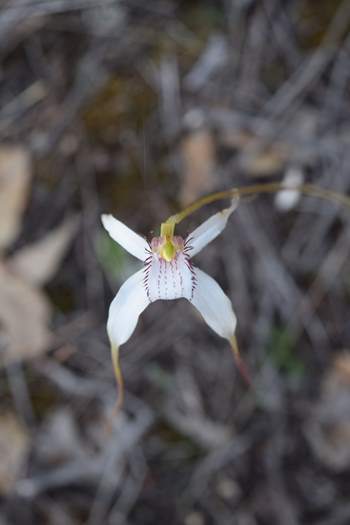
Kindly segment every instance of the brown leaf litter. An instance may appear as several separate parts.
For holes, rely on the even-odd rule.
[[[57,271],[64,255],[77,229],[77,218],[69,218],[37,242],[23,248],[7,259],[0,260],[0,333],[1,355],[3,364],[8,364],[19,359],[27,359],[35,357],[46,351],[52,338],[49,326],[51,315],[51,304],[40,287],[51,279]],[[0,237],[0,250],[9,247],[19,234],[24,210],[28,199],[30,183],[32,176],[29,152],[20,146],[0,147],[0,218],[1,222]]]

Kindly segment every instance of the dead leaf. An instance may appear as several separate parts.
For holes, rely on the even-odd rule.
[[[44,237],[34,244],[25,247],[18,251],[12,258],[8,260],[8,264],[12,271],[29,283],[36,285],[42,285],[49,281],[57,271],[61,261],[77,229],[78,222],[76,217],[66,219],[58,228],[51,231]]]
[[[2,355],[2,363],[7,364],[13,361],[34,358],[46,351],[51,340],[51,335],[48,327],[51,311],[50,305],[44,294],[38,287],[48,281],[57,270],[63,256],[77,228],[77,218],[70,218],[59,227],[48,234],[38,242],[21,250],[8,260],[7,264],[0,264],[0,325],[2,329],[0,333],[3,350]]]
[[[19,422],[13,413],[8,412],[0,415],[0,455],[1,459],[0,466],[0,493],[5,494],[10,493],[14,488],[23,468],[28,451],[30,442],[28,434],[23,426]]]
[[[239,160],[240,166],[249,176],[258,177],[264,177],[273,175],[284,169],[287,161],[290,157],[290,153],[287,146],[284,144],[276,144],[263,147],[260,143],[253,143],[243,149]]]
[[[1,226],[0,231],[0,250],[4,249],[12,243],[18,234],[20,229],[22,214],[26,204],[27,200],[31,175],[30,158],[29,154],[26,150],[19,146],[14,147],[2,146],[0,149],[0,222]]]
[[[254,135],[251,132],[239,129],[223,129],[220,134],[218,138],[220,145],[226,148],[230,149],[239,150],[239,151],[243,149],[251,144],[253,140],[256,140]]]
[[[184,169],[183,183],[180,198],[181,204],[184,206],[195,200],[201,195],[210,191],[216,186],[215,169],[215,147],[212,135],[208,129],[200,129],[188,135],[183,141],[181,146]]]
[[[26,283],[11,273],[4,265],[0,263],[0,326],[2,358],[3,363],[7,364],[15,360],[32,358],[37,356],[46,350],[49,344],[51,337],[48,327],[51,309],[48,301],[43,293],[38,289]]]

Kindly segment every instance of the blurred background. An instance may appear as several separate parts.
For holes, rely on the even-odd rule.
[[[328,202],[296,195],[262,196],[243,200],[222,235],[195,258],[198,265],[218,280],[232,301],[239,321],[237,336],[255,388],[249,389],[238,375],[227,343],[210,331],[187,301],[155,302],[145,311],[132,338],[122,349],[121,361],[126,383],[126,403],[110,434],[105,424],[117,398],[105,326],[109,304],[124,279],[138,269],[140,264],[109,239],[100,222],[101,212],[110,212],[149,239],[163,220],[203,194],[240,185],[271,181],[308,182],[346,193],[350,186],[349,78],[350,74],[350,0],[184,0],[2,0],[0,7],[0,395],[0,525],[98,525],[102,524],[267,525],[346,525],[350,523],[350,447],[349,210]],[[180,225],[179,233],[185,234],[227,203],[219,203],[201,210]]]

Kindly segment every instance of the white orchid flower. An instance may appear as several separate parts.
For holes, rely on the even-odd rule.
[[[111,215],[102,215],[102,223],[112,239],[143,263],[143,267],[129,278],[121,287],[110,306],[107,327],[108,335],[111,343],[113,363],[119,388],[119,405],[122,401],[122,378],[119,366],[119,347],[128,341],[136,326],[140,315],[150,303],[159,300],[169,300],[184,298],[194,305],[208,325],[221,337],[228,339],[237,359],[238,349],[235,338],[236,318],[230,301],[216,281],[211,277],[193,265],[191,259],[222,232],[231,214],[237,206],[238,200],[233,199],[230,207],[215,214],[198,227],[185,239],[174,235],[174,224],[162,223],[159,237],[154,237],[150,243]]]

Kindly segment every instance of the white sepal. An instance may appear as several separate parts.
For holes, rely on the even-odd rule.
[[[194,268],[196,279],[196,285],[191,302],[198,310],[208,325],[219,335],[229,340],[231,340],[234,335],[237,322],[236,317],[233,311],[231,302],[219,285],[213,278],[197,268]]]
[[[115,218],[111,215],[107,215],[103,214],[101,218],[103,225],[113,240],[117,242],[121,246],[132,255],[144,262],[147,256],[146,250],[149,250],[149,246],[146,240],[129,228],[123,223]]]
[[[189,245],[188,252],[189,257],[192,257],[198,253],[208,244],[218,236],[224,229],[231,214],[238,206],[238,199],[233,199],[231,206],[213,215],[198,227],[188,236],[187,241]]]
[[[141,269],[126,280],[119,290],[110,306],[107,324],[107,331],[112,345],[119,347],[129,339],[133,332],[137,324],[138,319],[140,315],[147,306],[149,302],[143,282],[145,270]]]

